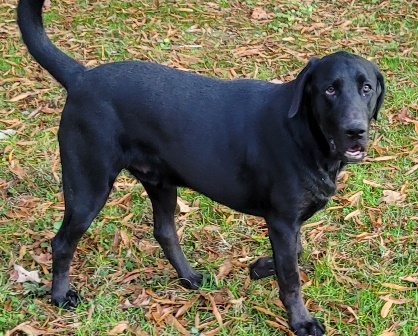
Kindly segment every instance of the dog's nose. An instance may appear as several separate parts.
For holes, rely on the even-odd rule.
[[[362,139],[364,136],[366,132],[366,130],[360,127],[351,127],[353,128],[348,128],[345,132],[345,133],[350,140],[357,139]]]

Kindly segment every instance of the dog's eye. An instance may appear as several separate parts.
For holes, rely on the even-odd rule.
[[[326,90],[326,94],[329,95],[334,95],[335,93],[335,88],[333,86],[329,86]]]
[[[371,90],[371,86],[369,84],[365,84],[363,87],[363,92],[366,93],[370,92]]]

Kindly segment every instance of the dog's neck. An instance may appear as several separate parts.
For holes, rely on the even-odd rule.
[[[321,176],[319,181],[327,194],[331,194],[335,188],[337,175],[347,163],[345,160],[338,156],[338,154],[334,151],[330,142],[322,131],[311,109],[308,104],[304,104],[299,113],[289,120],[289,127],[296,130],[292,133],[292,137],[300,149],[305,160],[309,162],[308,166],[318,168],[315,170],[321,174],[315,176]]]

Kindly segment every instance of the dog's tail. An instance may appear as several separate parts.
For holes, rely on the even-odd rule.
[[[59,82],[67,89],[72,78],[79,73],[83,72],[86,68],[75,60],[70,57],[57,48],[51,41],[46,34],[43,26],[42,15],[42,9],[44,0],[20,0],[18,4],[17,13],[18,18],[17,21],[22,34],[23,40],[27,47],[29,52],[40,65],[44,68]]]

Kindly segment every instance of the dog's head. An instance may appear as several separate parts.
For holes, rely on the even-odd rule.
[[[384,79],[377,66],[363,58],[346,52],[338,52],[319,59],[313,57],[296,79],[293,99],[289,114],[290,119],[303,109],[313,113],[319,127],[330,147],[330,150],[350,162],[358,162],[364,158],[369,136],[369,127],[372,119],[376,119],[383,102],[385,91]]]

